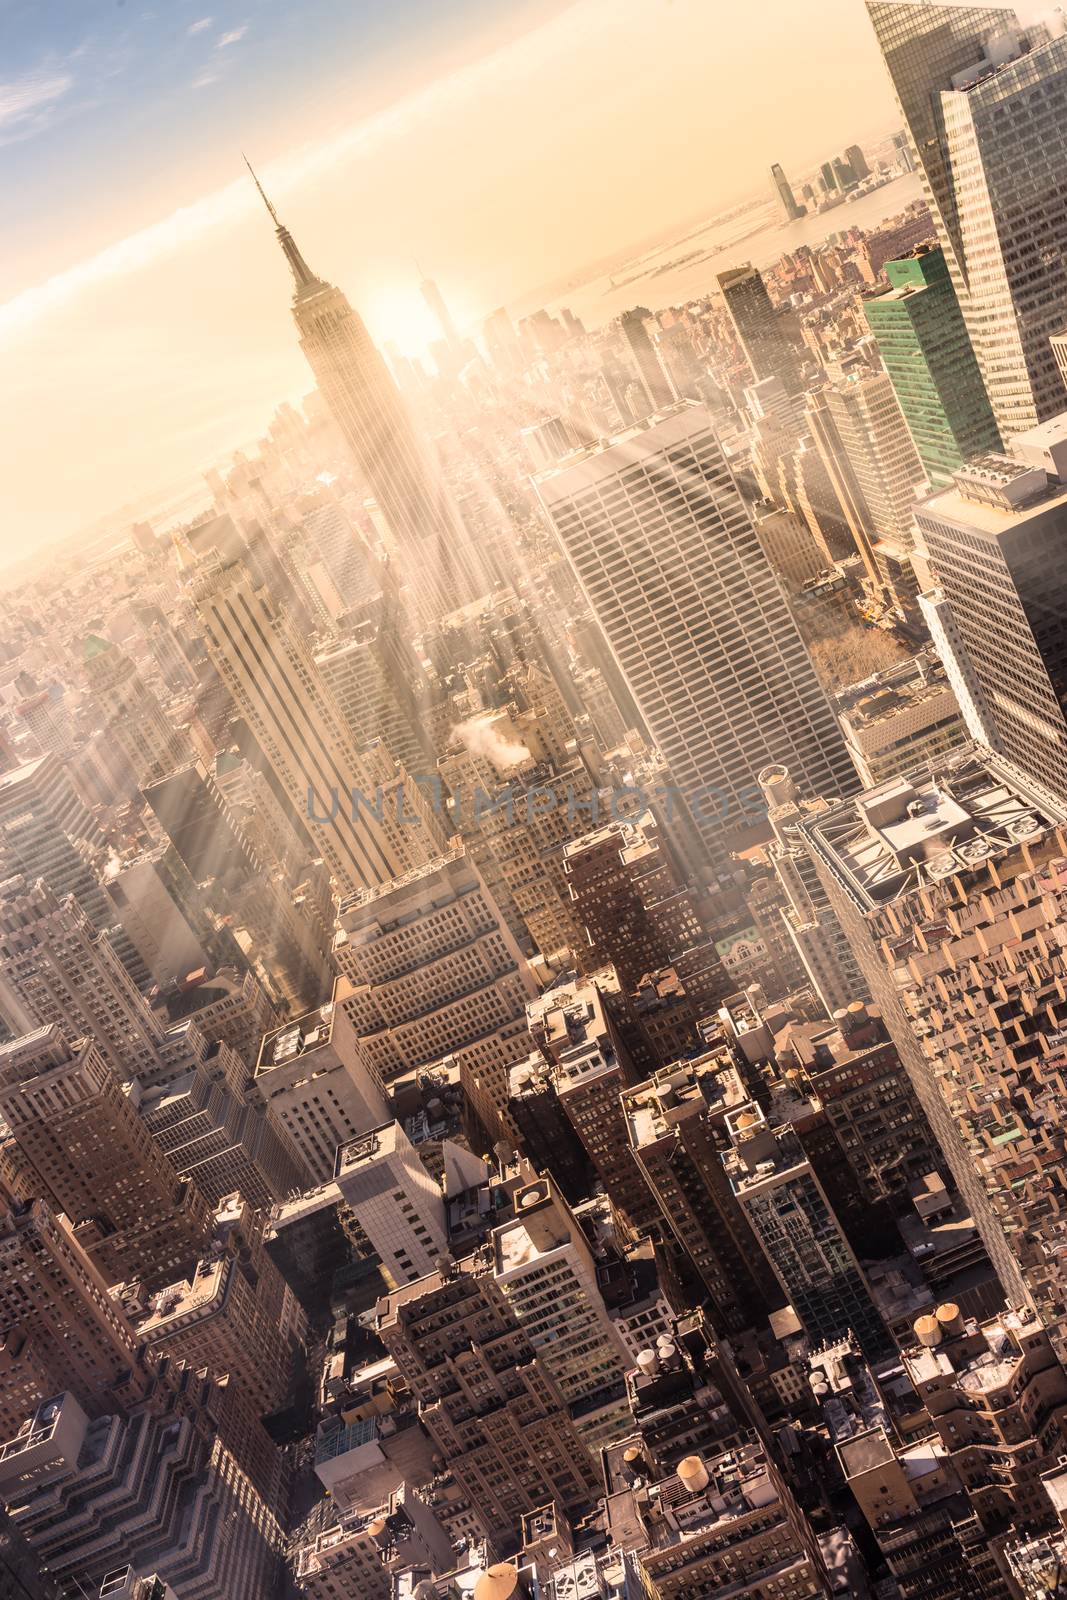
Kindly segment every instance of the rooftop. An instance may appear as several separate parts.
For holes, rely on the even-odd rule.
[[[339,1179],[348,1173],[371,1165],[375,1162],[404,1148],[408,1144],[399,1125],[395,1121],[383,1124],[356,1137],[339,1146],[336,1157],[335,1178]]]
[[[969,745],[931,770],[908,777],[898,776],[836,806],[805,824],[802,831],[816,859],[826,865],[853,900],[866,911],[902,898],[924,886],[983,869],[985,863],[1023,845],[1033,844],[1067,817],[1063,804],[1003,759]]]
[[[307,1054],[328,1046],[331,1040],[334,1007],[331,1000],[319,1008],[264,1035],[256,1068],[256,1077],[278,1068],[287,1068]]]
[[[835,709],[853,728],[867,728],[898,716],[902,711],[930,700],[953,694],[944,670],[939,661],[920,656],[838,691],[834,696]]]
[[[749,1096],[737,1069],[723,1052],[713,1051],[692,1060],[663,1069],[646,1082],[623,1093],[623,1106],[632,1146],[636,1149],[662,1138],[685,1117],[702,1112],[724,1113],[747,1104]]]

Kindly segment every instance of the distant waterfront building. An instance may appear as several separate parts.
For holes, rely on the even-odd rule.
[[[1067,183],[1062,176],[1067,160],[1067,36],[1049,38],[1040,27],[1024,34],[1014,10],[960,5],[915,5],[906,0],[868,0],[868,10],[897,96],[1000,433],[1004,440],[1064,410],[1067,394],[1049,340],[1062,327],[1067,288]]]
[[[891,289],[864,304],[864,315],[876,339],[899,404],[926,473],[934,484],[947,484],[953,471],[974,455],[1000,448],[1000,439],[942,249],[920,249],[911,258],[884,263]]]
[[[719,288],[742,348],[757,381],[774,377],[779,378],[789,393],[796,394],[803,389],[800,358],[796,349],[787,336],[783,317],[771,301],[761,273],[751,263],[718,275]]]
[[[780,202],[787,221],[797,220],[805,214],[805,207],[797,203],[791,186],[780,164],[776,163],[771,166],[771,176]]]
[[[861,181],[870,175],[870,166],[860,146],[854,144],[847,147],[844,152],[844,157],[857,181]]]
[[[1020,768],[1067,796],[1067,568],[1062,557],[1067,523],[1067,415],[1015,437],[1009,454],[978,457],[956,472],[952,486],[920,503],[915,513],[919,533],[977,683],[996,746]]]
[[[729,835],[743,829],[760,804],[753,775],[769,761],[783,761],[815,792],[846,792],[855,782],[835,720],[703,406],[686,403],[535,481],[542,502],[707,850],[721,858]]]

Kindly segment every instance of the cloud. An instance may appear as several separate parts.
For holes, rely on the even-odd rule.
[[[240,42],[248,32],[248,25],[244,24],[220,35],[216,41],[216,48],[220,50]]]
[[[210,16],[206,16],[197,20],[190,24],[187,30],[188,35],[194,36],[207,30],[212,26],[214,19]]]
[[[7,129],[34,117],[63,97],[73,85],[74,78],[68,73],[33,72],[18,80],[0,84],[0,129]]]
[[[221,81],[222,75],[219,71],[203,71],[191,81],[191,87],[195,89],[203,89],[211,86]]]

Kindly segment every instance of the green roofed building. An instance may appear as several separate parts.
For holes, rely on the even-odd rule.
[[[924,468],[935,486],[947,486],[955,470],[975,455],[1002,447],[988,398],[941,248],[920,248],[909,258],[884,263],[891,289],[865,302],[864,311]]]

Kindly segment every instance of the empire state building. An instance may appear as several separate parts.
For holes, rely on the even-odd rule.
[[[309,268],[288,229],[283,226],[250,165],[249,169],[275,226],[276,235],[291,270],[295,285],[292,308],[302,347],[321,392],[370,487],[397,545],[403,580],[409,583],[421,621],[429,624],[472,600],[480,590],[472,569],[466,533],[415,430],[386,365],[360,317],[341,290],[317,277]]]

